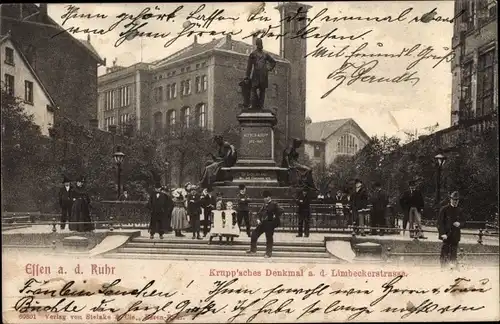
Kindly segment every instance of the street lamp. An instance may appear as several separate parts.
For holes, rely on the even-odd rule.
[[[117,192],[118,201],[119,200],[121,193],[121,165],[124,159],[125,155],[121,150],[120,146],[118,146],[116,151],[113,155],[114,160],[117,166],[117,183],[118,187]]]
[[[440,201],[441,179],[441,174],[442,168],[446,161],[447,157],[441,154],[437,154],[434,158],[435,158],[437,166],[437,181],[436,202],[439,210],[440,205]]]

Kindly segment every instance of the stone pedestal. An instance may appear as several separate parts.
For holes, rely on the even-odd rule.
[[[65,237],[63,240],[63,247],[68,250],[75,251],[87,251],[89,246],[89,239],[85,237],[79,236],[71,236],[69,237]]]
[[[237,116],[241,129],[237,164],[230,168],[222,168],[223,176],[224,181],[216,182],[217,190],[229,194],[229,196],[236,196],[239,184],[244,184],[253,191],[257,192],[267,188],[274,188],[276,192],[284,193],[286,191],[280,190],[280,179],[287,170],[279,167],[276,165],[274,153],[274,127],[277,123],[276,116],[269,111],[244,111]]]

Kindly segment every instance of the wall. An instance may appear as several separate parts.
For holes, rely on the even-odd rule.
[[[190,106],[190,114],[192,122],[194,122],[195,113],[196,106],[201,103],[205,103],[207,106],[206,111],[208,116],[213,108],[208,105],[208,89],[200,92],[196,92],[196,77],[206,75],[208,88],[212,85],[208,77],[208,57],[204,57],[197,57],[197,59],[189,60],[177,64],[170,68],[164,68],[154,71],[152,76],[150,100],[151,98],[151,108],[150,117],[151,127],[153,124],[153,115],[159,111],[162,115],[162,121],[163,129],[167,129],[168,122],[167,117],[167,112],[171,110],[176,110],[176,123],[180,122],[181,113],[182,107]],[[191,80],[191,93],[185,96],[181,95],[181,81]],[[167,86],[176,83],[177,98],[167,100]],[[162,95],[163,99],[160,103],[155,101],[155,88],[162,87]],[[185,69],[189,67],[190,71],[181,72],[181,69]],[[175,71],[173,76],[168,75]],[[201,66],[202,62],[206,65]]]
[[[133,71],[125,76],[106,82],[99,82],[98,105],[98,112],[99,128],[107,131],[105,124],[105,118],[113,116],[115,117],[117,126],[119,122],[120,115],[127,113],[131,116],[135,116],[137,103],[136,102],[136,98],[137,94],[135,90],[135,74]],[[124,86],[130,86],[129,95],[129,105],[120,107],[119,108],[117,102],[118,91],[115,92],[115,108],[111,110],[105,110],[106,93],[109,91],[115,90]]]
[[[306,154],[314,165],[319,164],[324,164],[325,160],[325,144],[320,142],[306,142],[308,143],[304,143],[304,154]],[[316,144],[320,146],[320,155],[321,156],[317,157],[314,156],[315,148]]]
[[[2,6],[1,34],[6,34],[10,29],[12,37],[20,46],[21,51],[25,53],[30,45],[36,49],[36,62],[33,66],[38,75],[60,109],[56,115],[56,122],[59,115],[69,118],[87,126],[90,119],[97,118],[97,63],[84,48],[76,43],[77,41],[67,34],[63,34],[53,37],[60,30],[54,27],[29,23],[24,23],[4,18],[3,16],[17,17],[18,11],[17,6]],[[39,18],[39,22],[47,23],[47,19]],[[29,20],[36,20],[35,17]]]
[[[33,83],[33,104],[28,103],[24,103],[24,107],[28,114],[33,115],[34,119],[34,123],[40,126],[42,134],[46,136],[49,134],[48,129],[54,124],[54,113],[49,111],[47,106],[52,104],[35,77],[11,42],[9,40],[2,43],[0,57],[2,82],[5,81],[4,76],[6,73],[14,76],[14,96],[24,100],[25,96],[25,81],[29,81]],[[5,48],[8,47],[14,50],[14,66],[5,63]]]

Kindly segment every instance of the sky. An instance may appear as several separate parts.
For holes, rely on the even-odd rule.
[[[320,15],[310,23],[309,28],[317,27],[306,40],[308,49],[306,91],[306,114],[315,122],[344,118],[353,118],[370,136],[393,135],[404,137],[403,132],[410,130],[425,133],[425,128],[439,123],[437,130],[450,126],[451,94],[451,67],[446,58],[436,66],[443,56],[450,54],[453,25],[439,18],[453,18],[454,1],[389,1],[379,2],[374,0],[361,2],[307,2],[312,6],[307,14],[309,18]],[[117,4],[108,3],[104,4],[72,4],[79,7],[77,14],[91,14],[92,18],[68,17],[68,4],[48,4],[49,15],[65,28],[77,27],[83,29],[108,29],[123,16],[129,17],[104,35],[91,34],[91,42],[110,67],[115,59],[120,66],[128,66],[141,61],[150,62],[163,58],[191,44],[194,37],[182,36],[166,48],[165,43],[181,32],[189,14],[199,8],[202,3],[123,3]],[[210,16],[214,11],[225,10],[217,17],[233,18],[213,21],[205,31],[243,31],[232,39],[241,40],[256,30],[279,24],[280,19],[279,12],[274,8],[278,3],[213,3],[208,3],[196,16]],[[115,46],[120,33],[127,30],[126,24],[149,7],[152,14],[165,13],[163,20],[153,18],[145,20],[147,24],[139,31],[155,33],[171,33],[167,38],[137,37]],[[407,10],[407,14],[402,16],[400,22],[331,19],[337,17],[390,17],[394,20]],[[330,52],[337,53],[346,46],[350,46],[335,57],[313,57],[312,52],[322,45]],[[264,40],[265,50],[279,54],[279,40],[267,36]],[[248,15],[258,9],[261,4],[268,21],[247,21]],[[413,21],[414,17],[419,17],[434,10],[434,19],[426,23]],[[202,35],[197,42],[204,43],[221,36]],[[393,80],[396,76],[401,81],[407,72],[407,82],[374,82],[374,80]],[[365,56],[347,57],[365,43],[365,47],[358,52]],[[175,13],[176,17],[167,21],[167,15],[175,11],[179,5],[185,6]],[[87,39],[86,32],[73,33],[76,38]],[[377,53],[394,55],[392,57],[366,57]],[[322,37],[329,33],[337,39],[326,39],[320,44]],[[340,82],[341,84],[325,98],[321,97]],[[203,23],[203,21],[191,18],[190,23]],[[349,35],[361,37],[348,40]],[[409,64],[421,59],[414,67]],[[94,16],[105,13],[105,18]],[[106,68],[100,68],[100,74],[104,73]],[[242,41],[250,43],[250,37]],[[404,51],[413,48],[413,52]]]

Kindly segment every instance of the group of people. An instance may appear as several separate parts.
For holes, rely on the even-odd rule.
[[[148,205],[151,212],[151,219],[149,229],[150,237],[153,238],[156,233],[162,239],[165,233],[174,231],[176,237],[184,237],[183,231],[190,227],[193,239],[202,239],[201,234],[205,237],[210,233],[210,242],[214,236],[233,238],[239,235],[239,229],[245,222],[246,230],[246,234],[250,237],[249,199],[246,193],[246,186],[240,185],[237,205],[230,201],[225,203],[221,193],[214,195],[210,188],[205,188],[199,193],[200,187],[189,183],[183,188],[179,188],[171,191],[157,183],[155,186],[155,190],[150,196]]]
[[[62,182],[63,186],[59,191],[59,205],[61,209],[61,215],[60,226],[61,230],[65,229],[67,223],[70,231],[83,232],[89,232],[94,229],[94,225],[92,222],[90,214],[91,213],[90,196],[85,188],[85,178],[82,176],[77,179],[75,187],[72,185],[72,181],[68,178],[65,175]]]

